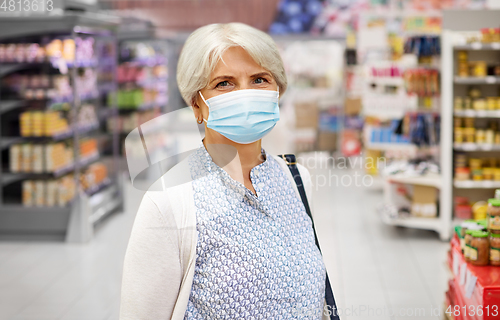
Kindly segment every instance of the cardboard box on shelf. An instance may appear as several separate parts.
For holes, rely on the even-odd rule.
[[[298,102],[294,104],[295,108],[296,128],[317,128],[318,126],[319,112],[317,103],[313,101],[308,102]]]
[[[437,190],[433,187],[414,185],[413,190],[413,200],[411,210],[412,215],[422,217],[431,218],[437,216],[437,208],[436,204],[437,196]]]
[[[362,105],[361,98],[346,98],[345,100],[344,107],[344,111],[345,115],[350,115],[348,116],[357,115],[361,112],[362,108]]]
[[[318,132],[317,145],[317,150],[320,151],[335,151],[337,148],[337,135],[335,132],[327,131],[320,131]]]

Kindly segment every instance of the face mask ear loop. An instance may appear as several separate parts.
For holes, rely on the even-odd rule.
[[[204,97],[201,92],[200,90],[199,93],[202,98],[202,99],[207,106],[208,108],[209,106],[206,101]]]
[[[202,98],[202,99],[209,109],[210,109],[210,108],[202,94],[200,90],[199,93]],[[207,120],[203,118],[202,119],[207,123]]]

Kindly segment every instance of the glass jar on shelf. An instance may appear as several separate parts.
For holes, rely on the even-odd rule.
[[[471,235],[472,237],[470,241],[469,256],[469,260],[472,265],[480,266],[484,266],[489,264],[489,260],[490,242],[488,237],[489,233],[484,231],[472,231]]]

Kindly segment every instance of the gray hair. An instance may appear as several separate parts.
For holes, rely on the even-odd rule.
[[[268,34],[242,23],[230,23],[226,24],[211,24],[197,29],[189,36],[181,52],[177,68],[177,82],[181,95],[188,105],[192,105],[196,98],[197,92],[208,85],[210,75],[226,50],[231,47],[242,47],[255,61],[259,65],[270,72],[279,86],[280,95],[286,91],[287,85],[287,81],[283,63],[279,51],[275,42]]]

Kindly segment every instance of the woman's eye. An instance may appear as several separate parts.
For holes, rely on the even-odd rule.
[[[218,87],[224,87],[229,85],[229,82],[227,81],[223,81],[221,82],[216,85],[216,89]]]
[[[255,81],[256,84],[261,84],[265,82],[269,82],[265,79],[263,78],[257,78]]]

